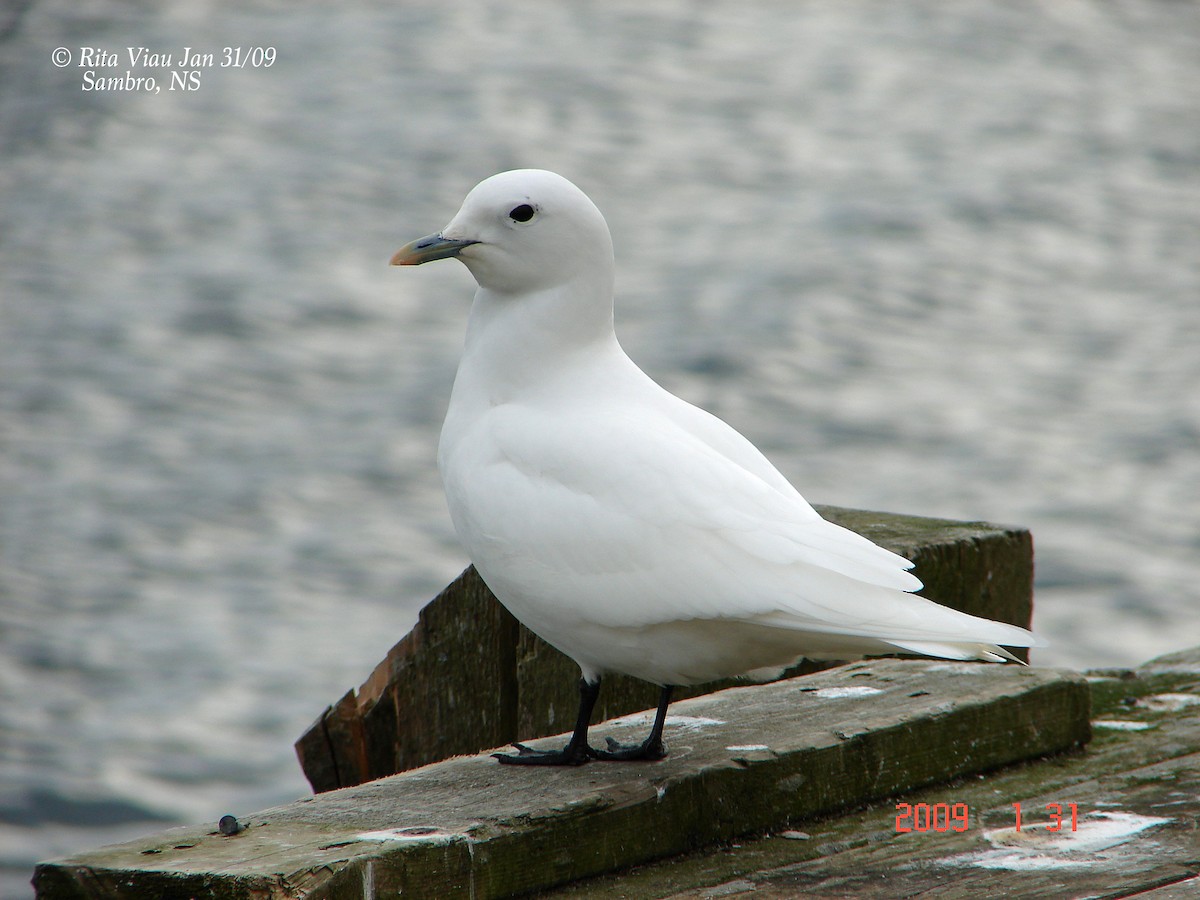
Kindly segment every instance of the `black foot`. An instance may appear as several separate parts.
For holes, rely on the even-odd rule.
[[[623,745],[611,738],[606,738],[607,750],[590,750],[594,757],[599,760],[610,761],[632,761],[636,760],[655,761],[664,759],[667,755],[667,746],[660,740],[651,738],[638,745]]]
[[[561,766],[578,766],[588,762],[596,751],[586,746],[581,747],[572,743],[567,744],[562,750],[552,751],[536,750],[520,743],[511,745],[518,751],[516,755],[497,753],[491,755],[501,763],[511,765]]]

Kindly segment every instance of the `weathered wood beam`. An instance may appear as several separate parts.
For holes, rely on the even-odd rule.
[[[1089,689],[1081,675],[1014,666],[915,660],[873,660],[774,684],[734,688],[677,703],[665,731],[671,755],[658,763],[592,763],[579,769],[530,769],[502,766],[486,755],[459,757],[245,817],[245,829],[229,836],[213,828],[183,828],[38,867],[36,882],[42,900],[192,896],[268,900],[390,896],[498,898],[538,890],[856,806],[925,786],[1079,746],[1089,739]],[[647,725],[627,718],[595,727],[598,742],[607,734],[628,741]]]

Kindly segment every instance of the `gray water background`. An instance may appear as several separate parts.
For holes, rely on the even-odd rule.
[[[385,264],[399,244],[443,226],[474,182],[500,169],[530,165],[560,170],[591,194],[610,220],[618,259],[618,330],[627,349],[662,384],[742,429],[815,502],[1028,525],[1037,540],[1037,629],[1053,642],[1036,660],[1071,667],[1128,665],[1200,642],[1200,6],[1175,2],[676,2],[395,4],[36,2],[0,11],[0,881],[2,896],[24,896],[33,860],[130,837],[175,822],[214,822],[307,793],[290,744],[327,704],[358,683],[413,622],[419,606],[465,566],[444,511],[433,455],[474,283],[452,262],[401,272]],[[277,48],[272,68],[204,70],[199,91],[99,94],[80,90],[82,69],[51,64],[53,48],[144,46],[177,54],[184,45],[220,56],[224,46]]]

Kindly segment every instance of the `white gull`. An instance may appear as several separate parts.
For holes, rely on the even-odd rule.
[[[953,659],[1015,660],[1002,646],[1029,647],[1037,642],[1027,630],[951,610],[911,593],[921,587],[907,560],[822,517],[748,440],[724,422],[662,389],[624,353],[613,327],[614,252],[606,220],[586,195],[563,177],[542,170],[517,170],[490,177],[474,188],[445,229],[399,249],[391,263],[409,266],[447,257],[463,261],[478,283],[461,358],[440,440],[438,461],[454,526],[477,571],[498,599],[527,627],[577,662],[582,672],[580,713],[570,743],[560,751],[535,751],[517,744],[518,755],[497,755],[504,763],[579,764],[590,759],[663,758],[662,725],[673,686],[740,675],[763,676],[806,658],[843,659],[902,651]],[[605,673],[623,673],[663,686],[655,727],[642,745],[595,750],[586,743],[591,712]]]

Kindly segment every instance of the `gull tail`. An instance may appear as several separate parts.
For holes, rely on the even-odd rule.
[[[991,662],[1013,662],[1023,665],[1028,664],[1000,646],[981,643],[888,640],[887,642],[899,649],[926,656],[957,660],[981,660]]]

